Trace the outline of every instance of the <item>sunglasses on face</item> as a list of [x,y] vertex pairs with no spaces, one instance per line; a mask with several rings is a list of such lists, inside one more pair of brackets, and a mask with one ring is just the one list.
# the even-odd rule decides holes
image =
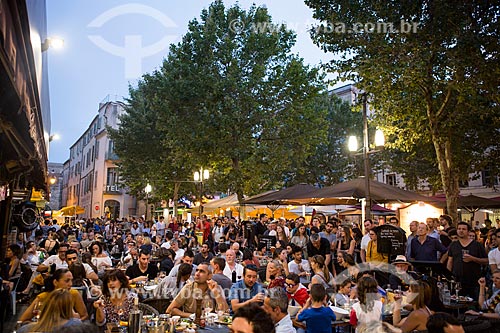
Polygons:
[[292,288],[296,286],[298,284],[293,284],[285,283],[285,287],[290,288]]

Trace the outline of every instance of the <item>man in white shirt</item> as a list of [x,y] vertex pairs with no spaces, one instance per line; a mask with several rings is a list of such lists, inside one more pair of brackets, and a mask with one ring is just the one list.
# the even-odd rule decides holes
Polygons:
[[234,250],[230,249],[226,251],[226,266],[224,269],[223,274],[229,278],[234,283],[239,280],[241,280],[243,276],[243,267],[242,265],[235,262],[236,256]]
[[172,249],[176,254],[175,258],[174,259],[174,263],[176,264],[180,263],[181,260],[184,255],[184,249],[179,248],[178,241],[174,239],[173,238],[170,242],[170,249]]
[[362,262],[366,262],[366,251],[368,244],[370,240],[369,231],[375,226],[372,220],[367,218],[364,222],[365,232],[365,234],[362,238],[360,246],[361,250],[360,255],[361,253],[361,256]]
[[37,271],[39,272],[43,272],[47,270],[52,264],[56,264],[56,269],[64,268],[68,268],[68,265],[66,261],[66,253],[69,247],[69,245],[65,243],[64,243],[59,246],[58,254],[57,255],[53,255],[47,258],[43,263],[38,266]]
[[289,272],[297,274],[300,278],[300,283],[308,283],[310,282],[309,278],[308,273],[310,273],[310,268],[309,261],[302,258],[302,249],[297,246],[292,246],[292,254],[293,260],[288,263]]
[[264,300],[263,309],[268,313],[275,324],[275,333],[294,333],[296,332],[289,314],[288,313],[288,298],[286,293],[283,288],[276,287],[268,290],[267,295]]
[[492,272],[493,272],[500,268],[500,251],[498,245],[500,241],[500,228],[496,230],[497,247],[492,250],[488,253],[488,259],[491,271]]

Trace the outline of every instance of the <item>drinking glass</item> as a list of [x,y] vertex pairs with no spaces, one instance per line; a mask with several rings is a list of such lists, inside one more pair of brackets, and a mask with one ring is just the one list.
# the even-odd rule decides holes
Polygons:
[[40,318],[41,312],[43,306],[43,302],[39,301],[36,301],[35,305],[32,312],[34,316],[33,321],[38,322]]
[[457,300],[458,302],[459,292],[461,289],[461,283],[457,281],[455,284],[455,289]]

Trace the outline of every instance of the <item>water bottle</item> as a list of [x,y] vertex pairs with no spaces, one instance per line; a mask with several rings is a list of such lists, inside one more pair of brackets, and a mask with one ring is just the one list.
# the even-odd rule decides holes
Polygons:
[[450,305],[451,299],[451,294],[449,289],[448,288],[447,284],[444,284],[443,291],[442,301],[444,305]]
[[439,294],[440,300],[443,301],[443,283],[441,281],[441,277],[439,277],[438,276],[437,287]]

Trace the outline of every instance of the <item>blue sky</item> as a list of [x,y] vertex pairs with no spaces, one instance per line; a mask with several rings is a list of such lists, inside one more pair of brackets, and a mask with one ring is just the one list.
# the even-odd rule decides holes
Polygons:
[[[128,96],[128,84],[135,85],[141,74],[150,72],[159,67],[168,50],[168,44],[179,42],[182,36],[186,33],[188,22],[194,18],[199,18],[202,8],[207,8],[212,1],[202,0],[159,0],[141,1],[95,0],[47,0],[48,36],[61,36],[65,42],[64,50],[49,50],[49,77],[52,123],[52,133],[60,134],[60,140],[51,142],[49,153],[49,162],[63,162],[69,158],[69,148],[85,130],[97,113],[99,104],[107,95]],[[258,5],[266,5],[275,23],[286,23],[288,27],[298,32],[297,43],[293,51],[303,57],[306,63],[313,65],[328,61],[333,56],[324,53],[312,43],[306,28],[313,23],[311,10],[304,4],[303,0],[269,0],[267,1],[237,1],[243,9],[247,9],[254,3]],[[129,50],[134,49],[134,45],[142,45],[146,56]],[[226,7],[233,5],[236,1],[225,1]],[[124,44],[129,46],[124,52]]]

